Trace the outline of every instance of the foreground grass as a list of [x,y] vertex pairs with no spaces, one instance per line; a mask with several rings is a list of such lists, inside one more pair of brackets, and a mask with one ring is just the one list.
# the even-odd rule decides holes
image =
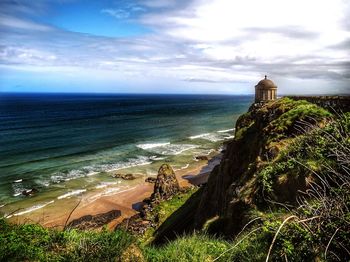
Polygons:
[[[0,219],[0,261],[136,261],[172,262],[199,261],[265,261],[272,239],[278,228],[282,223],[284,214],[277,213],[268,215],[260,214],[261,220],[258,220],[233,240],[225,240],[219,237],[208,235],[204,232],[196,232],[178,237],[177,239],[162,246],[143,245],[140,241],[122,231],[111,232],[107,231],[97,232],[72,230],[63,232],[44,228],[39,225],[11,225]],[[311,236],[296,223],[291,223],[281,231],[280,236],[276,242],[272,256],[272,260],[277,261],[287,253],[290,261],[302,261],[306,258],[311,258],[313,250],[308,247],[312,240]],[[139,256],[126,259],[135,252],[141,253]]]
[[115,257],[120,257],[124,249],[128,247],[134,240],[131,236],[122,231],[111,232],[104,230],[100,232],[84,231],[71,230],[67,231],[60,231],[44,228],[39,225],[30,224],[22,225],[10,225],[4,220],[0,220],[0,261],[92,261],[115,261]]

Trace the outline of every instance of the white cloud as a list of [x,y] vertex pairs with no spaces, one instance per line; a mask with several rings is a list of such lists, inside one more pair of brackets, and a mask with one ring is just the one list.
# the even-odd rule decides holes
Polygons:
[[14,17],[5,15],[4,14],[0,14],[0,26],[27,30],[34,31],[49,31],[52,29],[48,26],[29,21]]
[[[281,88],[287,91],[289,86],[297,90],[301,79],[314,79],[310,87],[316,93],[318,86],[326,86],[331,81],[336,81],[341,91],[350,78],[349,59],[349,41],[350,37],[347,16],[350,4],[343,0],[267,0],[263,1],[257,0],[234,1],[230,0],[195,0],[189,1],[144,0],[125,9],[106,8],[100,12],[122,19],[129,18],[130,12],[139,12],[139,17],[132,21],[152,28],[153,33],[131,38],[111,38],[68,32],[29,21],[8,16],[0,20],[1,27],[21,29],[22,33],[7,33],[6,38],[0,39],[0,62],[5,65],[31,65],[36,68],[40,67],[75,68],[103,71],[110,77],[133,81],[137,78],[164,79],[197,83],[204,85],[216,84],[213,91],[222,90],[226,91],[229,83],[250,88],[259,77],[267,73],[285,85],[290,85]],[[41,33],[32,33],[33,28]],[[220,90],[217,83],[222,83]]]
[[103,9],[102,8],[101,13],[106,14],[107,14],[114,17],[118,19],[124,19],[129,17],[130,15],[130,13],[122,9]]

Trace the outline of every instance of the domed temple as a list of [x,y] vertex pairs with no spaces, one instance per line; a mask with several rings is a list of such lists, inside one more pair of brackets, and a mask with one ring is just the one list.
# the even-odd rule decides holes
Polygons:
[[268,101],[273,100],[275,100],[277,96],[277,87],[274,83],[274,82],[266,78],[268,77],[265,74],[265,78],[258,83],[255,87],[255,101],[256,103]]

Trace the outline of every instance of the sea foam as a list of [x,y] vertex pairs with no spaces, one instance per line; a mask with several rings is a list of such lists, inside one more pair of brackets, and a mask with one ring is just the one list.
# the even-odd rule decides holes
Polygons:
[[186,165],[176,169],[175,167],[174,171],[179,171],[185,169],[187,169],[189,166],[189,164],[186,164]]
[[231,128],[233,129],[222,130],[216,131],[219,133],[226,133],[231,132],[235,130],[235,128]]
[[131,158],[124,162],[121,162],[109,164],[100,165],[99,168],[99,170],[108,172],[115,171],[122,169],[139,166],[148,165],[152,163],[152,162],[151,158],[144,156],[138,156],[140,157],[132,158]]
[[[138,147],[153,153],[161,155],[178,155],[188,150],[193,149],[197,147],[196,145],[188,144],[181,144],[161,143],[153,143],[151,144],[139,144]],[[162,158],[157,158],[160,159]]]
[[83,167],[82,169],[78,170],[71,170],[68,172],[57,172],[51,176],[51,181],[54,183],[59,183],[75,179],[84,178],[96,175],[100,172],[109,172],[132,167],[146,165],[151,164],[153,159],[149,157],[143,156],[138,156],[140,157],[130,158],[123,162],[112,163],[104,164],[100,164],[92,166]]
[[152,143],[138,144],[137,147],[138,147],[145,150],[154,148],[159,147],[163,147],[167,145],[170,145],[170,142],[165,142],[167,143]]
[[225,140],[223,139],[225,138],[221,135],[216,133],[203,133],[205,134],[194,135],[196,136],[191,136],[188,138],[193,140],[196,139],[202,139],[207,140],[211,142],[216,142]]
[[6,216],[6,218],[9,218],[13,216],[19,216],[24,214],[29,213],[42,208],[50,204],[54,203],[54,200],[41,204],[35,205],[22,211]]
[[86,189],[78,189],[80,190],[75,190],[62,195],[57,197],[57,199],[61,199],[68,198],[72,196],[78,195],[86,191]]

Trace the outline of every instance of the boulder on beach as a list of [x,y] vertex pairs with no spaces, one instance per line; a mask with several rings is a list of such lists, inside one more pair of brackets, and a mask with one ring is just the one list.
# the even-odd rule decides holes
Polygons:
[[209,160],[209,157],[205,155],[199,155],[201,156],[196,156],[195,159],[198,160],[207,160],[205,161]]
[[157,179],[154,177],[147,177],[145,180],[145,182],[151,183],[155,183]]
[[123,174],[118,173],[111,175],[115,178],[120,178],[126,180],[132,180],[136,179],[136,176],[132,174]]
[[22,195],[27,196],[31,196],[39,192],[39,190],[35,188],[33,188],[31,189],[22,191]]
[[151,197],[152,200],[159,199],[157,200],[167,199],[177,193],[180,189],[179,183],[171,166],[167,164],[163,164],[159,169],[157,177],[155,183],[154,188],[154,192]]

